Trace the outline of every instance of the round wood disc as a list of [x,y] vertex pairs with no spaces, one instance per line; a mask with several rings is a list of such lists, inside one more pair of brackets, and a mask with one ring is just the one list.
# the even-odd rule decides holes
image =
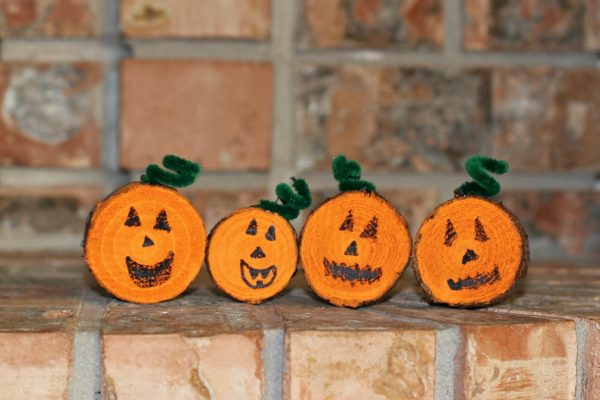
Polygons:
[[254,304],[260,303],[276,295],[286,287],[296,271],[298,260],[298,249],[296,233],[288,221],[279,215],[256,207],[250,207],[238,211],[226,217],[215,226],[209,235],[206,262],[208,270],[215,284],[234,299]]
[[519,280],[525,275],[529,261],[529,250],[526,232],[514,215],[500,204],[481,197],[468,196],[454,198],[442,204],[424,221],[419,230],[416,241],[413,266],[417,279],[430,301],[458,307],[479,307],[494,304],[509,296]]
[[411,239],[407,223],[392,205],[378,194],[361,191],[349,191],[340,194],[324,202],[309,215],[301,234],[300,254],[304,271],[308,282],[318,296],[338,306],[358,307],[378,300],[393,287],[405,269],[411,255]]
[[175,190],[164,186],[136,183],[132,183],[121,188],[99,203],[90,216],[85,238],[85,257],[91,271],[101,286],[120,299],[138,303],[153,303],[171,299],[183,292],[195,278],[202,267],[205,251],[206,233],[203,221],[189,201]]

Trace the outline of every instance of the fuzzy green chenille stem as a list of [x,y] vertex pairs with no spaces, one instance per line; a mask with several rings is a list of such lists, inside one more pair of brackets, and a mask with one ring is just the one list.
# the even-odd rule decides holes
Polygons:
[[305,180],[301,179],[292,178],[292,188],[288,184],[282,183],[278,184],[275,190],[279,204],[277,201],[261,200],[257,207],[276,213],[280,215],[289,221],[298,217],[300,210],[308,208],[312,203],[312,197],[310,189]]
[[162,163],[164,167],[174,172],[167,171],[155,164],[150,164],[146,169],[146,173],[141,178],[141,183],[155,184],[159,184],[175,188],[179,188],[189,186],[194,183],[195,179],[201,173],[201,165],[174,155],[166,155],[163,159]]
[[453,192],[460,196],[474,195],[486,197],[491,197],[497,195],[501,189],[500,184],[492,177],[487,172],[500,175],[509,171],[509,165],[504,161],[482,156],[473,156],[466,161],[465,168],[467,173],[474,181],[465,182]]
[[353,160],[347,160],[344,155],[337,155],[332,162],[332,169],[334,177],[339,183],[338,187],[340,191],[364,190],[368,192],[372,192],[376,191],[375,185],[369,181],[361,180],[361,167],[359,163]]

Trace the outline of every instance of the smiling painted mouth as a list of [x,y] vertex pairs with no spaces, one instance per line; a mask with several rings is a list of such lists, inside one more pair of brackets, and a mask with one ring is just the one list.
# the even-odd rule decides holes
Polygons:
[[361,284],[368,283],[370,284],[380,279],[382,275],[382,268],[373,268],[367,265],[361,269],[358,264],[350,265],[343,263],[337,263],[333,261],[330,261],[324,258],[323,263],[325,270],[325,276],[331,276],[335,279],[339,279],[350,282],[352,287],[356,282],[360,282]]
[[128,269],[129,275],[132,280],[138,287],[147,288],[158,286],[166,282],[171,276],[172,268],[172,264],[174,257],[174,252],[169,252],[168,256],[160,262],[152,266],[136,263],[131,257],[127,256],[125,261]]
[[485,285],[490,285],[494,283],[500,279],[500,274],[498,266],[495,266],[491,272],[482,274],[481,272],[473,277],[469,277],[455,281],[451,279],[448,279],[447,283],[451,290],[458,290],[469,289],[474,290],[479,288]]
[[[277,275],[277,269],[275,265],[273,265],[267,268],[261,269],[254,268],[252,267],[242,259],[240,262],[240,269],[241,277],[245,284],[249,287],[253,289],[259,289],[268,287],[272,284],[275,279]],[[270,274],[272,275],[270,280],[266,281]]]

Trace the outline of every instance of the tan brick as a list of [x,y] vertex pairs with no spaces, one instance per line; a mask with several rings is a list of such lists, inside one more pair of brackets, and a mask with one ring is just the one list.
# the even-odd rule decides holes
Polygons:
[[443,42],[443,17],[442,2],[438,0],[393,0],[389,1],[371,0],[304,0],[303,19],[297,36],[302,47],[369,47],[415,49],[439,49]]
[[193,398],[260,399],[264,389],[263,367],[261,358],[262,336],[259,325],[247,306],[218,297],[204,288],[172,301],[155,305],[151,308],[132,304],[119,304],[112,307],[105,316],[103,323],[103,363],[105,374],[104,390],[108,398],[130,399],[151,398]]
[[98,15],[102,2],[98,0],[0,0],[0,37],[87,37],[95,35],[98,30],[99,20]]
[[271,152],[272,100],[272,70],[270,64],[245,62],[130,60],[123,63],[122,72],[121,148],[121,165],[126,168],[145,168],[147,164],[161,160],[165,153],[174,153],[199,162],[208,170],[266,170],[270,166]]
[[515,68],[497,69],[493,71],[492,86],[492,112],[494,136],[492,147],[492,154],[509,162],[512,170],[544,171],[582,169],[597,169],[600,165],[600,136],[596,132],[596,127],[600,122],[600,115],[595,111],[600,105],[600,94],[594,88],[600,84],[600,72],[592,69],[566,69],[538,67],[534,68]]
[[305,290],[295,289],[286,296],[277,298],[273,303],[280,315],[286,332],[285,341],[286,367],[284,381],[284,399],[366,399],[433,398],[434,384],[435,328],[425,323],[421,325],[385,317],[363,310],[352,310],[327,306],[308,297]]
[[20,400],[39,399],[66,399],[68,381],[71,371],[71,358],[73,342],[73,329],[76,323],[77,310],[81,307],[84,285],[82,278],[80,256],[77,266],[53,268],[48,264],[48,272],[38,261],[35,267],[10,256],[10,260],[0,260],[0,363],[0,399]]
[[124,34],[129,37],[177,37],[204,38],[211,37],[218,38],[263,39],[269,37],[270,19],[270,2],[266,0],[205,0],[200,2],[193,0],[126,0],[121,2],[121,24]]
[[0,383],[3,387],[0,398],[14,400],[25,399],[66,399],[67,384],[70,371],[70,360],[72,340],[70,336],[60,332],[34,333],[10,333],[0,332]]
[[100,155],[101,133],[100,125],[102,78],[102,67],[97,64],[80,63],[72,64],[45,64],[5,63],[0,65],[0,96],[2,100],[2,116],[0,120],[0,165],[13,165],[39,167],[92,167],[99,165]]

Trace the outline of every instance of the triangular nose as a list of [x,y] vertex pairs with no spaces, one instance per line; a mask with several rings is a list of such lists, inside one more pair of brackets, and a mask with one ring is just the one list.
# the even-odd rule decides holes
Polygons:
[[251,255],[252,258],[263,258],[266,256],[261,248],[262,247],[256,247],[256,248]]
[[464,265],[469,262],[475,260],[479,258],[477,254],[472,250],[471,249],[467,249],[462,259],[462,264]]
[[154,242],[147,236],[145,236],[143,244],[143,247],[147,247],[155,245],[154,244]]
[[357,245],[356,241],[352,241],[351,243],[346,250],[344,254],[347,255],[358,256]]

